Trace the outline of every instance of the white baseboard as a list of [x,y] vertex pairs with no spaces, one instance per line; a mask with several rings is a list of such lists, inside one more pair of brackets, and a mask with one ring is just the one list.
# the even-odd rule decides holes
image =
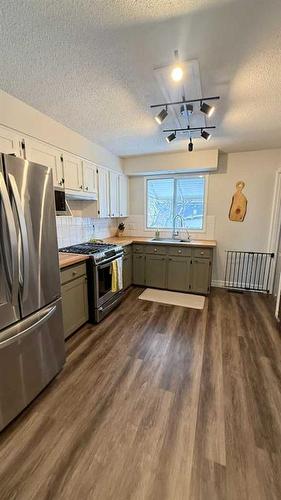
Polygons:
[[212,280],[211,285],[213,287],[217,287],[224,288],[224,281],[222,280]]

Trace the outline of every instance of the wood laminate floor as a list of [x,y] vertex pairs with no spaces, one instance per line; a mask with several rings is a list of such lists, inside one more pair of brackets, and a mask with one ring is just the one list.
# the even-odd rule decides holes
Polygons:
[[241,500],[281,499],[281,372],[280,368],[281,350],[280,337],[266,296],[250,294],[232,294],[222,290],[213,290],[202,311],[142,301],[136,299],[143,289],[133,288],[118,308],[98,326],[87,325],[67,342],[67,362],[62,372],[24,413],[0,435],[0,499],[47,500],[67,499],[122,500],[189,500],[205,499]]

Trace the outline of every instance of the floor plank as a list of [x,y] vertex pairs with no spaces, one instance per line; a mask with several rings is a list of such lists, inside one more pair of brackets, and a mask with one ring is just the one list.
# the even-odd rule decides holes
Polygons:
[[122,304],[99,325],[86,325],[67,341],[67,362],[62,372],[48,387],[0,436],[0,499],[41,500],[73,499],[208,500],[279,499],[281,490],[281,402],[280,335],[272,314],[269,298],[265,295],[228,293],[224,290],[214,289],[201,311],[137,300],[142,288],[131,288]]

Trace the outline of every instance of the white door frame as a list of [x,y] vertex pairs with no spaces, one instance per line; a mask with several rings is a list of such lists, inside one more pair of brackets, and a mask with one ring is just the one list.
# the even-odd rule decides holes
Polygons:
[[[276,171],[272,208],[269,233],[267,251],[274,253],[274,257],[270,279],[269,284],[269,288],[271,294],[273,291],[273,284],[277,261],[277,253],[280,234],[281,226],[281,168]],[[281,290],[281,278],[280,280],[277,297],[277,304],[279,309],[280,294]]]

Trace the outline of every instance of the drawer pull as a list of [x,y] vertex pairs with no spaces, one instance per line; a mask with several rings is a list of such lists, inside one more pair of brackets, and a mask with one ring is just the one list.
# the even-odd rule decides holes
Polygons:
[[178,250],[178,253],[181,254],[182,252],[182,250]]
[[73,271],[72,274],[73,276],[77,275],[77,271]]
[[203,255],[204,255],[204,251],[201,251],[200,254]]
[[154,252],[157,252],[157,250],[158,249],[154,248]]

